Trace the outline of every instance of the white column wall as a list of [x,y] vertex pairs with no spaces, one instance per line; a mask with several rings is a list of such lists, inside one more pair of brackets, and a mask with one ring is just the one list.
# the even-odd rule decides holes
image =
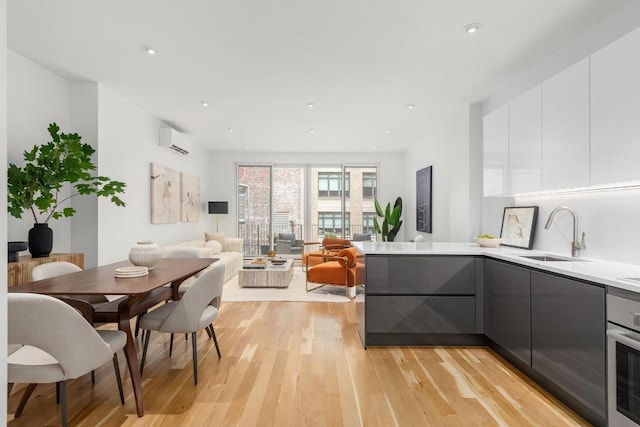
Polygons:
[[[7,39],[6,35],[7,27],[6,15],[7,9],[6,0],[0,0],[0,100],[4,100],[0,104],[0,164],[7,165],[7,109]],[[7,425],[7,390],[4,386],[7,382],[7,286],[0,286],[0,384],[3,384],[0,388],[0,425]],[[7,241],[7,191],[6,174],[1,174],[0,179],[0,225],[0,241]],[[0,283],[7,283],[7,245],[0,247],[0,266],[1,270],[0,277]]]

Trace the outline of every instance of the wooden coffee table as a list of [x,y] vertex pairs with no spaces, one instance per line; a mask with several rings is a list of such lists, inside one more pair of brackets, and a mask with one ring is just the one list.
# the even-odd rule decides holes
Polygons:
[[268,261],[264,269],[240,269],[238,275],[238,282],[240,287],[261,287],[284,288],[288,287],[292,279],[293,273],[293,259],[288,259],[284,265],[272,265]]

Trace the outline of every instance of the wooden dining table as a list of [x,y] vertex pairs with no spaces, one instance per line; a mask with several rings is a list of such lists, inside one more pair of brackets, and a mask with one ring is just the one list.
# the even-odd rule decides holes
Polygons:
[[[180,299],[178,288],[183,281],[206,268],[218,259],[212,258],[162,258],[146,276],[131,278],[115,278],[115,270],[120,267],[131,266],[130,261],[124,261],[63,275],[10,287],[7,292],[16,293],[34,293],[58,296],[76,308],[92,323],[117,323],[118,329],[126,333],[127,339],[124,351],[131,377],[138,417],[144,416],[141,380],[138,359],[130,320],[157,304],[168,299]],[[75,297],[82,295],[122,295],[123,297],[96,307]],[[46,321],[46,313],[43,313],[43,321]]]

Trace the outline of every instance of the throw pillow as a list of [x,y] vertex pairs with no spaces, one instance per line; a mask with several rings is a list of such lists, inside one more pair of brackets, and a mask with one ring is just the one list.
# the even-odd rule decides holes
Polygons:
[[342,266],[350,268],[356,265],[356,252],[355,248],[348,248],[340,251],[337,255],[338,259],[344,257],[347,259],[339,259],[338,261]]
[[224,233],[206,233],[205,231],[205,238],[206,242],[211,241],[216,241],[220,243],[223,252],[227,250],[226,246],[226,242]]
[[205,247],[210,248],[212,253],[213,254],[217,254],[221,252],[222,252],[222,246],[219,241],[215,240],[210,240],[205,243]]

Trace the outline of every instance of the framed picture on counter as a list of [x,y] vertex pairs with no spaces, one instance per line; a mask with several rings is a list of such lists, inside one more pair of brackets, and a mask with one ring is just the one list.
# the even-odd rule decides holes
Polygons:
[[508,207],[504,208],[503,218],[501,232],[502,245],[526,249],[532,249],[538,213],[538,206],[527,206],[525,207]]

